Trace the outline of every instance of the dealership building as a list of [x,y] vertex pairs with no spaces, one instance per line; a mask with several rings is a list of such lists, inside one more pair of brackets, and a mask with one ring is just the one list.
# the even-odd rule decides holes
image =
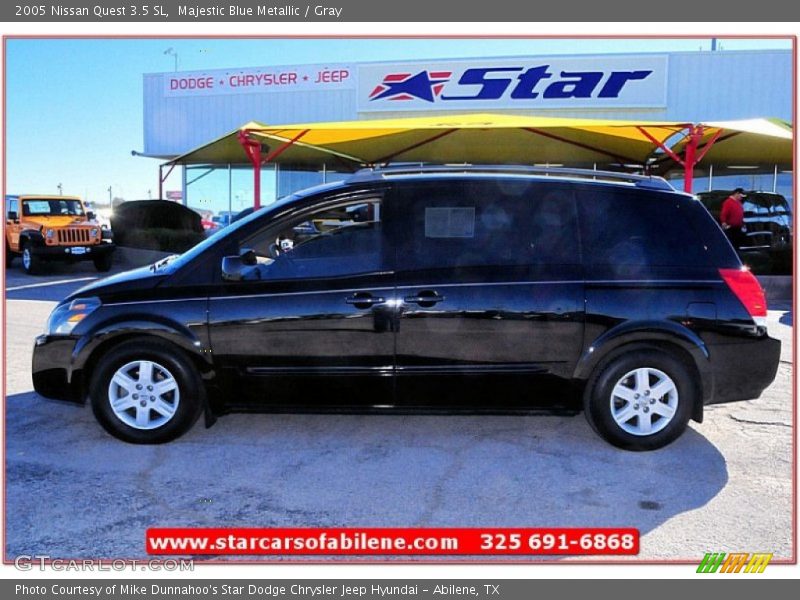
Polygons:
[[[254,121],[271,125],[481,113],[654,122],[698,123],[767,118],[793,124],[793,58],[791,50],[763,50],[755,51],[704,51],[690,52],[448,59],[238,68],[146,74],[144,78],[144,156],[169,161]],[[181,164],[181,186],[169,185],[164,191],[167,197],[180,197],[188,206],[213,213],[236,212],[253,205],[253,169],[242,149],[241,159],[225,164]],[[792,164],[756,163],[748,164],[699,164],[694,170],[694,190],[743,188],[779,192],[792,201]],[[333,162],[310,166],[264,164],[262,168],[262,204],[304,187],[346,176],[340,164]],[[637,165],[619,165],[610,160],[606,163],[564,165],[634,170]],[[683,171],[677,168],[666,177],[683,178]]]

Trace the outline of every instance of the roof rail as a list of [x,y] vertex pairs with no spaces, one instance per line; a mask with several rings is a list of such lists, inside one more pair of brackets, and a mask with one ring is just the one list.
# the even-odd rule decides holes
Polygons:
[[675,190],[663,177],[624,173],[620,172],[577,168],[547,167],[520,165],[466,165],[399,165],[395,166],[363,168],[354,173],[347,181],[353,182],[360,181],[369,181],[386,177],[417,174],[480,173],[499,173],[561,177],[608,181],[618,181],[631,183],[638,187],[670,191]]

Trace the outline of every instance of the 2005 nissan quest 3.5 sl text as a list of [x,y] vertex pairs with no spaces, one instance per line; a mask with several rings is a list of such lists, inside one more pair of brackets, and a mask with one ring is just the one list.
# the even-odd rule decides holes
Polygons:
[[701,203],[657,178],[590,171],[503,167],[417,168],[360,171],[343,181],[299,192],[237,221],[184,254],[90,284],[66,298],[52,311],[46,333],[36,340],[33,364],[34,388],[43,396],[82,402],[88,397],[98,420],[109,433],[131,443],[158,443],[177,438],[203,414],[207,425],[229,411],[496,412],[583,411],[592,427],[611,444],[631,450],[657,449],[680,437],[690,419],[700,422],[707,404],[756,398],[775,379],[781,344],[767,335],[765,295],[755,277],[743,267],[726,237]]

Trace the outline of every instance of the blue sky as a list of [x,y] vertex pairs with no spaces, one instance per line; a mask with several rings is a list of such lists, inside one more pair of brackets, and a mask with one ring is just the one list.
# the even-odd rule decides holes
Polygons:
[[[10,193],[30,192],[55,193],[60,182],[65,194],[75,194],[95,201],[107,199],[110,185],[114,196],[135,200],[158,194],[157,160],[131,157],[131,150],[142,150],[142,74],[174,70],[174,57],[163,52],[170,47],[177,51],[180,70],[234,67],[414,59],[489,56],[709,50],[710,39],[672,40],[637,40],[425,39],[368,40],[362,39],[224,39],[126,39],[8,39],[6,47],[6,191]],[[721,40],[722,49],[792,48],[788,40],[729,40]]]

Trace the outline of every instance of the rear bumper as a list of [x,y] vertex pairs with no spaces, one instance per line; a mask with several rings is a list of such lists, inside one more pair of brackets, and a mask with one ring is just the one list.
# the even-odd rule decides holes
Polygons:
[[[78,246],[52,246],[40,245],[31,247],[32,254],[38,257],[48,260],[78,261],[89,260],[112,253],[115,249],[114,243],[101,243],[101,244]],[[83,249],[83,252],[79,253],[78,249]]]
[[766,335],[759,339],[743,342],[710,346],[709,350],[713,374],[714,388],[712,395],[706,400],[705,404],[712,404],[754,399],[758,397],[775,379],[780,360],[781,342]]
[[40,395],[48,398],[80,403],[84,401],[81,377],[77,376],[71,369],[73,351],[77,340],[68,336],[55,336],[41,335],[36,338],[33,355],[32,374],[34,389]]

